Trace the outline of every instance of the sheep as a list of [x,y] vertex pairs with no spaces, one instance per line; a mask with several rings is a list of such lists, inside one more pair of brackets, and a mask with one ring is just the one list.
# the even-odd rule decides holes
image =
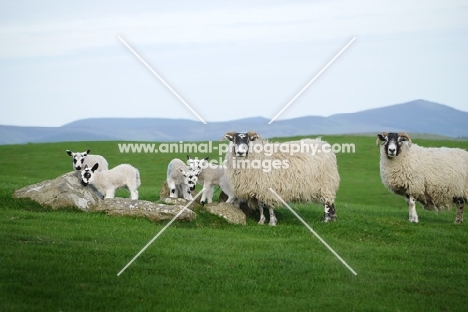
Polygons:
[[209,158],[208,156],[201,160],[193,159],[187,154],[189,165],[190,163],[191,168],[196,170],[198,174],[198,183],[202,185],[204,190],[201,198],[200,203],[203,205],[207,203],[211,203],[214,191],[214,187],[215,185],[219,186],[228,197],[226,203],[235,203],[235,197],[228,178],[225,174],[225,168],[216,164],[206,163]]
[[187,155],[187,160],[189,168],[193,170],[194,171],[199,171],[201,172],[203,164],[204,166],[210,157],[204,157],[206,158],[199,160],[201,159],[195,158],[191,158],[190,155]]
[[462,149],[445,147],[437,148],[428,148],[413,144],[409,135],[403,132],[395,133],[382,132],[378,134],[376,144],[380,146],[380,173],[383,184],[388,190],[397,195],[404,196],[409,210],[409,221],[417,223],[419,219],[416,210],[416,202],[421,203],[425,209],[432,209],[436,211],[443,208],[450,208],[454,202],[457,207],[457,214],[454,223],[462,223],[464,203],[468,200],[468,152]]
[[170,190],[170,198],[178,198],[181,194],[185,200],[192,200],[193,198],[191,194],[191,191],[195,190],[196,183],[198,179],[197,174],[199,173],[190,169],[181,159],[175,158],[168,164],[167,173],[167,177],[166,181]]
[[[323,148],[326,144],[330,147],[328,143],[319,139],[311,139],[282,143],[269,143],[263,140],[256,132],[251,131],[244,133],[228,132],[222,138],[231,141],[230,147],[225,156],[226,173],[231,183],[235,197],[257,207],[260,211],[260,217],[259,224],[264,224],[265,220],[263,208],[268,206],[270,218],[269,225],[275,226],[277,221],[274,211],[274,206],[282,206],[281,201],[268,188],[272,188],[284,201],[309,202],[321,202],[324,206],[324,222],[336,219],[336,212],[334,202],[340,181],[335,154],[329,149]],[[307,147],[307,152],[299,150]],[[271,150],[276,146],[275,150]]]
[[95,163],[90,169],[86,163],[81,173],[81,182],[83,186],[87,186],[89,184],[93,185],[105,198],[115,198],[115,189],[125,187],[130,191],[130,197],[133,201],[138,199],[138,188],[141,184],[139,170],[128,164],[121,164],[109,170],[98,171],[99,163]]
[[87,151],[80,153],[79,152],[75,153],[69,150],[66,150],[66,153],[73,158],[73,162],[72,165],[74,169],[74,170],[79,171],[83,169],[85,165],[89,165],[87,166],[90,167],[97,163],[99,164],[99,168],[98,171],[107,170],[108,170],[108,163],[104,157],[99,155],[89,155],[90,151],[90,149],[87,150]]

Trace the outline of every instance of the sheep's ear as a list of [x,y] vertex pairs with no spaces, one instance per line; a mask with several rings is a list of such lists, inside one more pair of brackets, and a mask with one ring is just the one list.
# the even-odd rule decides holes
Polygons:
[[377,145],[379,145],[380,141],[386,141],[386,139],[387,133],[385,132],[380,133],[382,134],[377,134],[376,146]]
[[179,168],[180,171],[183,175],[184,176],[186,177],[187,176],[186,172],[183,168]]
[[206,161],[209,159],[209,156],[208,156],[203,159]]
[[66,152],[69,156],[73,156],[72,153],[72,151],[68,150],[66,150]]
[[87,169],[88,167],[88,165],[86,163],[85,166],[84,165],[83,170]]
[[99,165],[97,162],[91,169],[92,173],[93,172],[98,169]]
[[247,133],[250,141],[254,141],[258,139],[261,139],[261,136],[255,132],[251,131],[250,131]]
[[85,156],[86,156],[90,153],[90,149],[87,150],[87,151],[82,154]]
[[221,140],[221,141],[226,140],[233,141],[234,137],[236,133],[235,131],[231,131],[227,133],[226,133]]

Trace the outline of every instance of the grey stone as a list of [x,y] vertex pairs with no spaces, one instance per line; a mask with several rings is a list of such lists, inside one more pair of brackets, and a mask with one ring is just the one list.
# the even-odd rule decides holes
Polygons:
[[174,218],[180,211],[181,213],[177,219],[181,221],[191,221],[196,218],[196,214],[187,207],[182,213],[181,211],[186,205],[169,205],[142,200],[134,200],[127,198],[109,198],[101,201],[99,205],[93,208],[93,211],[106,211],[109,215],[118,216],[135,216],[148,218],[149,220],[158,221],[166,220]]
[[15,191],[12,197],[19,198],[29,198],[39,203],[44,206],[49,206],[53,209],[58,209],[68,207],[76,207],[87,212],[92,207],[97,205],[101,200],[100,195],[91,188],[82,186],[77,174],[73,171],[52,180],[47,180],[36,184],[30,185]]
[[[54,209],[59,209],[69,207],[75,207],[84,211],[105,211],[110,215],[142,216],[155,221],[171,219],[179,213],[184,207],[186,203],[177,203],[170,205],[141,200],[132,200],[128,198],[103,199],[93,186],[86,187],[82,185],[77,174],[73,171],[58,177],[52,180],[48,180],[16,190],[12,196],[16,198],[28,198],[35,201],[44,206],[48,206]],[[179,215],[178,220],[193,220],[197,217],[193,211],[187,208]]]
[[227,203],[218,203],[214,202],[204,206],[207,211],[213,214],[217,215],[226,219],[229,223],[246,225],[246,216],[242,210],[231,204]]

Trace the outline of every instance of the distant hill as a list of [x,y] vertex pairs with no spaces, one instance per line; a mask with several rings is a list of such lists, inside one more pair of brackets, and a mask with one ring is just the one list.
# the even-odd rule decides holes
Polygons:
[[32,127],[0,126],[0,144],[14,144],[42,142],[77,141],[151,141],[155,142],[220,140],[223,135],[229,130],[242,131],[255,130],[265,138],[301,135],[375,133],[382,131],[405,131],[409,133],[424,133],[455,138],[462,137],[468,137],[468,112],[460,111],[448,106],[423,100],[416,100],[411,102],[367,110],[355,113],[338,114],[327,117],[312,116],[283,120],[278,120],[268,126],[269,119],[258,117],[222,122],[213,122],[205,125],[198,121],[181,119],[141,118],[98,118],[79,120],[60,127]]

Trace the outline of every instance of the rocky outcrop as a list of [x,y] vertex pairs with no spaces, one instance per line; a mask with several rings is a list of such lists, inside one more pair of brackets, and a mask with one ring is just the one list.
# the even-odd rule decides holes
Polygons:
[[82,186],[76,173],[73,171],[52,180],[47,180],[36,184],[30,185],[15,191],[12,197],[19,198],[29,198],[44,206],[48,206],[54,209],[59,209],[69,207],[75,207],[82,210],[87,211],[92,207],[97,206],[102,200],[98,193],[91,188]]
[[[133,200],[126,198],[114,198],[112,199],[105,199],[96,207],[92,208],[93,211],[104,211],[113,216],[129,216],[144,217],[154,221],[158,221],[169,220],[173,218],[186,206],[178,204],[174,205],[169,205],[142,200]],[[176,218],[181,221],[190,221],[196,219],[196,214],[190,209],[187,208]]]
[[[141,200],[133,200],[126,198],[103,199],[97,191],[91,186],[85,187],[81,185],[80,180],[75,172],[70,172],[52,180],[48,180],[22,188],[14,192],[13,197],[18,198],[28,198],[44,206],[48,206],[54,209],[58,209],[70,207],[75,207],[84,211],[105,211],[112,215],[140,216],[155,221],[171,219],[181,211],[184,207],[186,203],[177,203],[169,205]],[[195,212],[187,208],[179,215],[178,220],[192,220],[196,218]]]

